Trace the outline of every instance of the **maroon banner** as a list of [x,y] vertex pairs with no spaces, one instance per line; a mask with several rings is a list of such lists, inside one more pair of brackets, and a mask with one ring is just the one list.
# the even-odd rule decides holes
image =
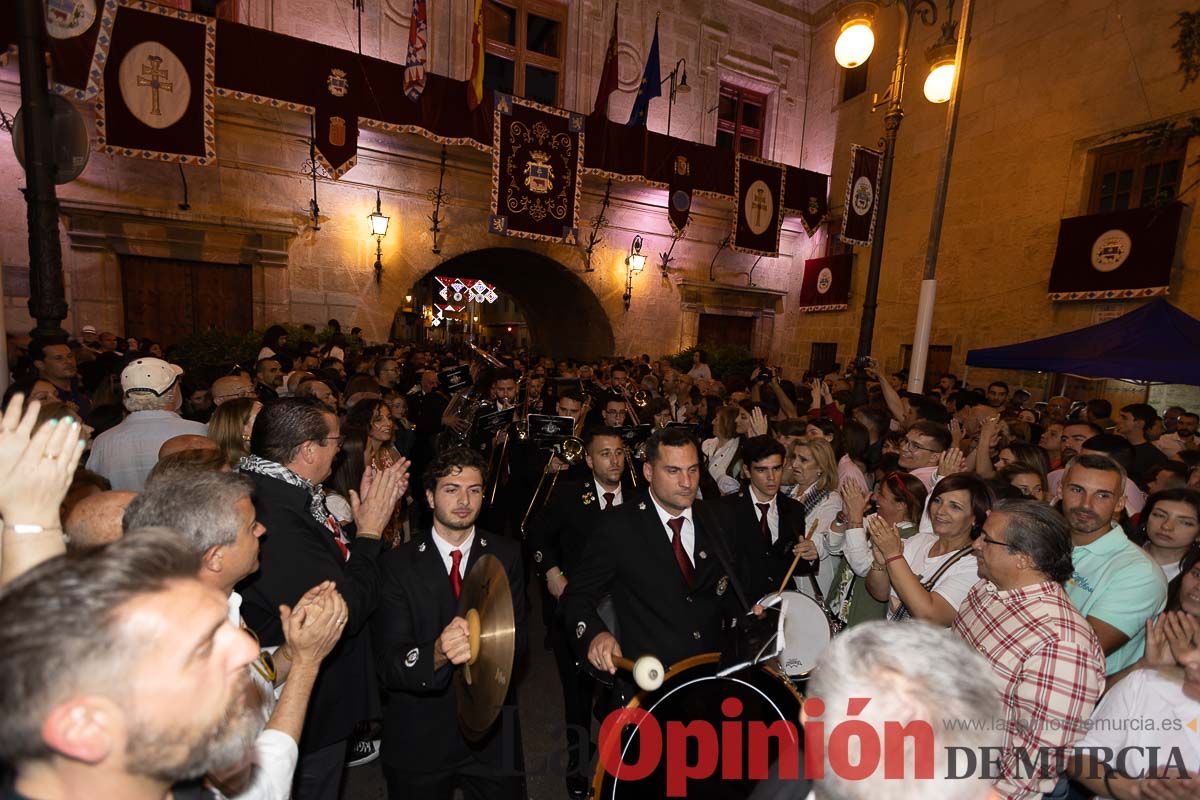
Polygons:
[[577,217],[580,200],[580,170],[584,156],[584,116],[500,93],[494,95],[494,122],[492,196],[492,213],[488,232],[575,245],[579,241]]
[[785,194],[785,165],[738,153],[735,163],[734,189],[736,206],[731,247],[738,252],[775,257],[778,253],[783,216],[783,201]]
[[868,247],[872,242],[878,207],[878,196],[882,167],[882,156],[880,152],[856,145],[851,145],[851,165],[844,203],[842,230],[838,237],[845,243]]
[[106,152],[155,160],[205,164],[215,161],[214,101],[215,20],[138,0],[122,0],[113,27],[113,35],[103,75],[103,84],[96,102],[98,147]]
[[1169,294],[1170,276],[1174,264],[1183,205],[1177,201],[1161,206],[1153,206],[1063,219],[1060,224],[1057,246],[1049,281],[1049,296],[1053,300],[1136,299]]
[[798,311],[805,312],[836,311],[846,310],[848,306],[853,253],[846,253],[827,257],[806,260],[800,293]]
[[799,218],[807,236],[813,236],[818,226],[826,219],[828,212],[828,176],[802,169],[787,167],[784,207],[784,216],[794,216]]
[[678,234],[685,229],[689,221],[692,202],[692,167],[687,155],[677,155],[674,160],[671,180],[668,192],[668,216],[673,231]]
[[47,48],[50,54],[51,74],[51,89],[77,102],[89,101],[99,93],[105,64],[111,40],[112,28],[118,7],[117,0],[45,0],[44,11]]

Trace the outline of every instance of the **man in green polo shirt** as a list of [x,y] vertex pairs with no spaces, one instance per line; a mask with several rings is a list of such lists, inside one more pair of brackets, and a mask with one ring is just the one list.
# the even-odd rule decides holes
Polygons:
[[1106,657],[1106,674],[1112,675],[1140,658],[1145,649],[1145,621],[1165,609],[1166,581],[1161,568],[1128,539],[1116,520],[1124,506],[1125,471],[1106,455],[1083,454],[1073,459],[1066,469],[1059,490],[1063,512],[1071,529],[1074,572],[1065,587],[1068,597],[1098,635]]

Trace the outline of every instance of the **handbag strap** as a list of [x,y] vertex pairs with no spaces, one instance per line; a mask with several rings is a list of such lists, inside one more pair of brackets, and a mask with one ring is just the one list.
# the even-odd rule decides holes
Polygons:
[[928,581],[923,582],[922,585],[926,592],[931,592],[937,582],[949,568],[959,561],[973,549],[969,545],[955,552],[955,554],[938,568]]

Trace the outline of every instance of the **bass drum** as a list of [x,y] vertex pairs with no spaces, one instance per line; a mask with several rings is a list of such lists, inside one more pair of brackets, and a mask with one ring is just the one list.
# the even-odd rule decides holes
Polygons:
[[[662,800],[670,795],[667,781],[673,777],[676,797],[682,787],[688,800],[734,800],[751,797],[764,774],[764,763],[770,771],[792,759],[803,770],[800,721],[801,696],[791,681],[772,667],[749,667],[730,676],[717,677],[719,654],[711,653],[692,657],[667,668],[662,687],[652,692],[640,692],[625,708],[614,711],[613,715],[625,713],[631,722],[619,730],[613,724],[601,730],[598,761],[592,784],[592,797],[598,800]],[[681,787],[683,769],[707,774],[689,776]],[[681,746],[685,733],[681,725],[703,722],[687,730],[687,743]],[[615,776],[605,770],[606,761],[614,765]]]

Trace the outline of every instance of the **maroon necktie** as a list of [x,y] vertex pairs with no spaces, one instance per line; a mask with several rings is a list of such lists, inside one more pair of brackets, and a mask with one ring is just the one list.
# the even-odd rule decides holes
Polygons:
[[606,510],[610,508],[615,498],[615,492],[604,492],[603,494],[604,504],[601,510]]
[[460,549],[455,549],[450,552],[452,562],[449,577],[451,587],[456,599],[460,599],[462,583],[459,569],[462,557],[462,553]]
[[667,524],[673,532],[672,546],[677,563],[689,587],[693,584],[694,568],[683,546],[681,533],[685,519],[681,517],[676,517],[668,520]]
[[761,513],[760,523],[760,527],[763,538],[766,545],[770,546],[771,542],[771,534],[768,521],[768,513],[770,506],[768,503],[755,503]]

